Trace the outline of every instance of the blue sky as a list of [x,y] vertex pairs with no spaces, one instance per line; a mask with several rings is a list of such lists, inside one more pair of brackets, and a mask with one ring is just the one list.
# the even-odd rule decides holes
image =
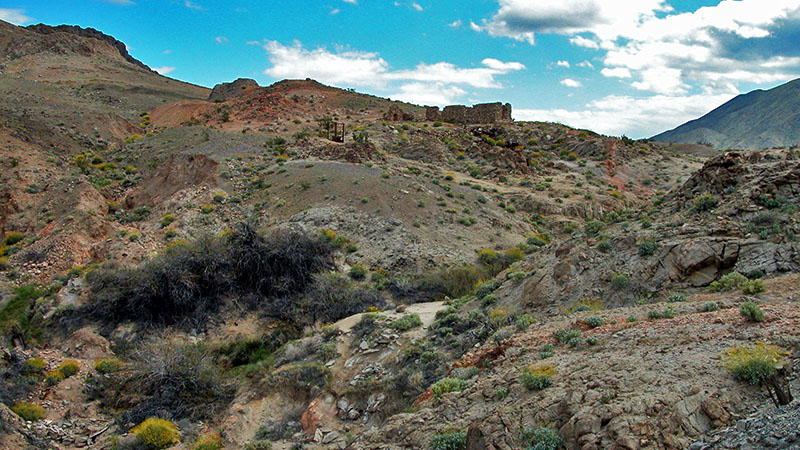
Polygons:
[[262,86],[284,78],[314,78],[324,83],[419,104],[444,104],[500,101],[513,103],[515,119],[555,121],[612,135],[647,137],[702,115],[741,92],[776,86],[800,76],[800,0],[331,0],[313,1],[153,0],[5,0],[0,8],[0,18],[19,24],[71,24],[96,28],[125,42],[133,56],[170,77],[210,87],[240,77],[255,78]]

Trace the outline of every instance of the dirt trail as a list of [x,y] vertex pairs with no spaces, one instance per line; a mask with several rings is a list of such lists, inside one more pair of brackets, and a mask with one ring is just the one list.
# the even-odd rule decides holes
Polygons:
[[[400,313],[393,311],[385,311],[380,314],[391,319],[396,319],[406,315],[415,313],[418,314],[422,322],[422,328],[425,329],[432,324],[435,319],[435,313],[447,307],[444,301],[437,302],[419,303],[408,306],[404,312]],[[344,333],[348,333],[352,330],[353,326],[359,322],[365,313],[359,313],[340,320],[333,325]]]

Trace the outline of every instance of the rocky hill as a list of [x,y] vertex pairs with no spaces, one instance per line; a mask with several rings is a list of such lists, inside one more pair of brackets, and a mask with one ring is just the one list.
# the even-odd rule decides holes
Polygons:
[[[800,201],[800,156],[792,149],[722,153],[700,146],[614,138],[550,123],[496,121],[470,125],[426,119],[425,108],[331,87],[312,80],[285,80],[264,88],[247,79],[220,85],[212,91],[165,78],[130,60],[113,38],[91,31],[57,27],[32,30],[0,23],[0,166],[0,448],[206,449],[464,449],[737,448],[743,445],[789,447],[798,443],[788,392],[798,393],[797,363],[800,352],[798,205]],[[767,432],[745,432],[779,414],[781,420]],[[331,134],[333,123],[345,130],[342,143]],[[754,360],[758,371],[741,370]]]
[[699,143],[712,146],[718,149],[760,149],[796,146],[800,144],[800,129],[798,129],[798,103],[800,96],[800,78],[769,90],[757,90],[736,97],[698,119],[690,121],[672,130],[656,135],[652,139],[665,142]]

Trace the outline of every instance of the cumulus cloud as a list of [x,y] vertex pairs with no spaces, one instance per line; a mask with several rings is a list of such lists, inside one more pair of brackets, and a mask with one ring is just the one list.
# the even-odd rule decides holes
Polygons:
[[628,96],[609,96],[590,102],[582,109],[570,111],[563,109],[514,109],[514,119],[556,122],[579,128],[585,128],[605,134],[618,136],[624,134],[634,138],[648,137],[674,127],[679,124],[698,117],[732,98],[735,94],[703,94],[684,96],[674,96],[658,95],[640,98]]
[[459,19],[448,24],[448,26],[453,28],[457,28],[461,27],[462,23],[462,21],[463,20]]
[[174,71],[176,67],[167,66],[164,66],[155,68],[152,69],[161,75],[165,75],[170,73]]
[[562,67],[568,68],[570,67],[570,63],[567,61],[564,60],[560,60],[556,62],[557,66]]
[[718,5],[702,7],[693,12],[675,13],[666,0],[547,0],[532,2],[525,0],[499,0],[499,11],[479,28],[495,36],[502,36],[534,43],[534,33],[551,33],[569,36],[573,45],[606,52],[604,63],[608,68],[603,75],[632,78],[631,86],[640,90],[664,94],[683,94],[692,87],[713,88],[719,84],[726,90],[730,84],[743,81],[762,82],[785,80],[798,74],[800,67],[795,58],[800,57],[800,47],[786,44],[800,38],[800,4],[795,0],[721,0]]
[[622,67],[614,68],[610,68],[606,67],[601,70],[601,74],[606,77],[629,78],[631,78],[631,74],[629,69]]
[[217,36],[216,38],[215,36],[215,41],[219,44],[224,44],[229,42],[229,40],[227,37],[223,36]]
[[339,8],[335,8],[331,10],[329,14],[331,15],[335,15],[338,14],[341,10]]
[[342,0],[346,3],[355,4],[357,4],[357,0]]
[[415,2],[414,1],[411,5],[412,8],[419,12],[423,11],[423,7],[417,3]]
[[8,22],[15,25],[22,25],[30,22],[34,19],[25,15],[25,11],[21,9],[12,9],[0,8],[0,20]]
[[594,65],[589,61],[587,60],[585,60],[577,64],[578,67],[582,67],[587,68],[594,69]]
[[194,3],[189,0],[185,0],[184,3],[185,6],[190,9],[199,10],[203,10],[203,8],[201,5]]
[[583,86],[581,82],[573,79],[567,78],[562,80],[561,79],[560,84],[561,84],[568,87],[575,88],[581,87]]
[[329,50],[325,48],[307,49],[298,41],[289,46],[276,41],[265,41],[264,48],[272,65],[265,73],[274,78],[312,78],[321,82],[341,86],[357,86],[375,88],[392,94],[393,98],[439,105],[447,104],[466,94],[465,87],[481,89],[503,87],[496,77],[512,72],[524,70],[525,66],[518,62],[506,62],[491,58],[485,58],[479,67],[460,67],[448,62],[420,63],[411,69],[391,70],[388,62],[375,53],[348,49]]

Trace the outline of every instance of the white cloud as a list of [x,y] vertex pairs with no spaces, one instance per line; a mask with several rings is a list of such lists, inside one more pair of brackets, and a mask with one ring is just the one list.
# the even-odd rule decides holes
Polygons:
[[582,67],[587,68],[594,69],[594,67],[592,63],[587,60],[585,60],[577,64],[578,67]]
[[449,23],[448,26],[453,28],[457,28],[461,26],[462,25],[462,21],[463,20],[459,19],[453,22]]
[[338,14],[341,10],[339,8],[335,8],[331,10],[329,14],[331,15],[335,15]]
[[176,67],[164,66],[162,67],[153,68],[153,70],[154,70],[161,75],[165,75],[170,73],[174,71]]
[[570,67],[570,63],[568,61],[564,60],[560,60],[556,62],[557,66],[562,67],[568,68]]
[[400,91],[390,95],[390,98],[421,105],[431,105],[442,106],[456,103],[457,99],[465,95],[466,91],[456,86],[448,85],[441,83],[408,83],[400,86]]
[[423,7],[417,3],[415,2],[411,4],[411,7],[416,10],[420,12],[423,11]]
[[520,62],[506,62],[491,58],[485,58],[479,67],[459,67],[449,62],[421,63],[411,69],[391,70],[389,64],[376,53],[345,49],[330,51],[324,48],[318,48],[314,50],[305,49],[300,42],[295,41],[292,45],[284,45],[276,41],[265,41],[264,46],[272,65],[264,73],[276,79],[291,78],[312,78],[324,83],[345,87],[356,86],[369,87],[393,93],[391,97],[433,104],[442,105],[466,94],[464,87],[479,88],[499,88],[503,85],[497,80],[498,76],[526,69]]
[[25,11],[21,9],[12,9],[0,8],[0,20],[8,22],[15,25],[22,25],[31,22],[33,19],[25,14]]
[[583,87],[582,83],[576,80],[568,78],[561,80],[560,83],[561,84],[568,87],[574,88]]
[[619,135],[626,134],[634,138],[649,137],[677,126],[687,121],[698,117],[731,99],[735,94],[702,94],[686,96],[672,96],[658,95],[640,98],[625,96],[609,96],[590,102],[582,110],[572,111],[561,109],[526,109],[514,108],[514,119],[557,122],[580,128],[590,129],[608,135]]
[[227,37],[223,36],[217,36],[216,38],[215,36],[215,41],[219,44],[224,44],[229,42],[229,40]]
[[184,3],[186,7],[191,9],[198,10],[202,10],[204,9],[201,5],[194,3],[189,0],[185,0]]
[[629,69],[623,67],[615,68],[606,68],[601,69],[601,74],[606,77],[629,78],[632,76]]
[[247,41],[246,44],[247,45],[253,46],[258,45],[260,46],[262,43],[260,41],[256,41],[255,40],[251,41]]
[[732,86],[742,82],[760,83],[789,80],[800,74],[800,48],[794,44],[800,31],[800,2],[796,0],[720,0],[718,4],[699,8],[695,11],[678,13],[664,0],[498,0],[499,8],[493,16],[476,26],[475,30],[534,44],[535,32],[565,35],[573,45],[604,53],[604,75],[630,79],[632,88],[656,94],[679,95],[694,91],[728,92]]
[[357,0],[342,0],[346,3],[355,4],[357,4]]
[[108,3],[122,5],[134,5],[135,3],[131,0],[100,0]]
[[162,51],[162,54],[166,54],[167,55],[172,53],[172,50],[170,49],[166,49]]
[[570,39],[570,43],[577,46],[582,47],[593,49],[600,49],[599,44],[593,40],[585,38],[581,36],[576,36]]
[[472,21],[470,21],[470,28],[474,31],[479,32],[483,30],[483,27],[480,26]]

